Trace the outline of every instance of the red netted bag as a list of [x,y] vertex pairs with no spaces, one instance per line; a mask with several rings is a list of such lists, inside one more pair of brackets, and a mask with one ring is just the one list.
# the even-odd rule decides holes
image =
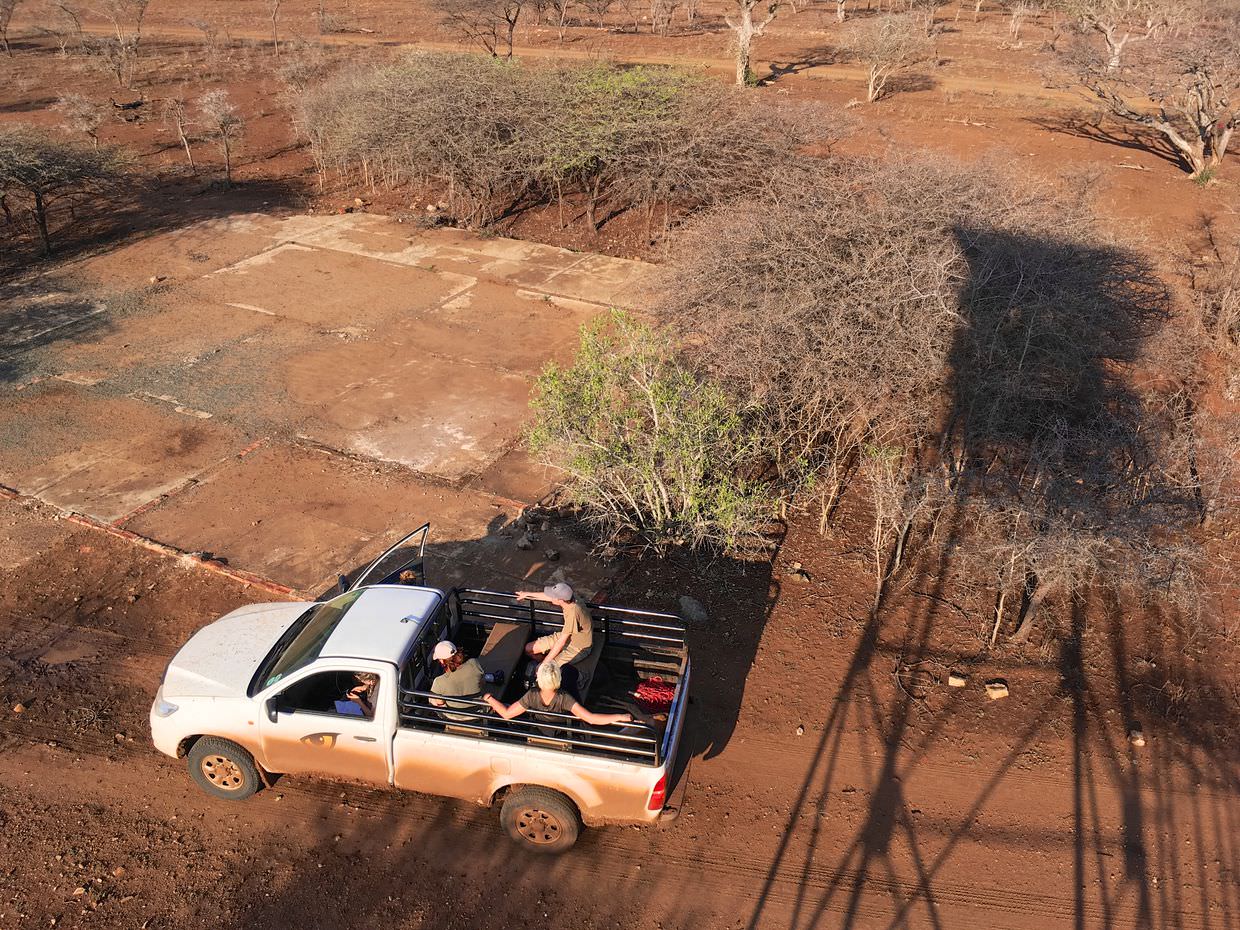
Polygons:
[[660,676],[652,676],[639,684],[634,694],[637,703],[646,713],[652,713],[669,710],[675,696],[675,687]]

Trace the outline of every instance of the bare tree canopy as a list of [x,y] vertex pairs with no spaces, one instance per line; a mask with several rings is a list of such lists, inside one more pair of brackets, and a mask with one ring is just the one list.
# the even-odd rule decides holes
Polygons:
[[2,43],[5,51],[8,56],[12,57],[12,50],[9,42],[8,35],[9,27],[16,8],[20,0],[0,0],[0,43]]
[[225,185],[232,186],[232,162],[234,149],[244,132],[245,126],[243,117],[226,90],[218,89],[205,94],[200,101],[200,109],[203,124],[219,144],[225,163]]
[[1112,71],[1120,66],[1125,49],[1132,43],[1149,42],[1187,10],[1187,4],[1177,3],[1172,0],[1058,0],[1058,5],[1065,13],[1102,38],[1106,45],[1105,68]]
[[1109,67],[1078,49],[1069,58],[1080,86],[1102,103],[1111,116],[1146,131],[1136,138],[1153,149],[1163,148],[1195,178],[1208,178],[1222,163],[1240,116],[1240,49],[1225,28],[1208,29],[1202,26],[1189,35],[1136,49],[1126,57],[1122,66]]
[[104,107],[80,94],[74,93],[60,96],[52,108],[62,114],[66,128],[86,135],[96,150],[99,146],[98,132],[104,120],[106,111]]
[[801,118],[798,111],[762,107],[719,84],[669,68],[592,65],[557,68],[529,68],[500,59],[417,54],[391,64],[348,71],[301,95],[299,125],[310,140],[320,171],[360,172],[367,182],[393,185],[434,180],[445,186],[452,211],[468,224],[488,223],[520,202],[557,202],[563,212],[568,196],[579,198],[587,227],[596,230],[606,214],[643,207],[649,228],[660,206],[666,223],[673,207],[689,210],[757,186],[773,168],[789,160],[800,143],[831,131],[832,121]]
[[515,31],[528,0],[431,0],[431,8],[440,16],[444,27],[469,42],[476,43],[492,56],[498,56],[502,53],[506,58],[512,59]]
[[45,132],[30,126],[0,127],[0,195],[12,195],[27,202],[38,227],[45,255],[52,251],[48,212],[59,203],[69,203],[78,198],[105,192],[124,176],[128,162],[120,152],[49,140]]
[[846,31],[842,48],[867,68],[867,102],[873,102],[886,95],[889,79],[930,58],[934,50],[934,43],[927,33],[924,19],[910,13],[898,14],[882,14],[857,21]]
[[750,407],[757,406],[775,483],[769,493],[818,501],[826,517],[850,478],[867,494],[873,512],[876,597],[904,557],[912,526],[952,521],[962,545],[993,578],[997,596],[1022,607],[1022,636],[1044,599],[1066,596],[1099,577],[1126,584],[1144,575],[1169,589],[1183,582],[1180,548],[1221,486],[1224,468],[1198,469],[1191,451],[1199,425],[1179,393],[1140,392],[1127,375],[1142,363],[1176,376],[1164,362],[1144,362],[1171,313],[1167,290],[1142,254],[1117,241],[1081,210],[1044,197],[994,171],[923,159],[873,167],[837,163],[832,171],[790,172],[776,189],[702,215],[677,241],[656,306],[691,365]]

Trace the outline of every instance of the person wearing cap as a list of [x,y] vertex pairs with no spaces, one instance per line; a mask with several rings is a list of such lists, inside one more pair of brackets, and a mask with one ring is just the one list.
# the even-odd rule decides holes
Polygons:
[[[452,642],[445,640],[437,643],[432,653],[432,658],[440,663],[443,670],[432,682],[431,689],[433,694],[477,700],[482,694],[483,683],[495,683],[497,675],[486,674],[477,659],[469,658]],[[474,705],[463,702],[431,698],[429,702],[438,707],[447,707],[476,713],[479,709]],[[467,723],[471,718],[466,715],[443,712],[443,718]]]
[[532,591],[521,591],[514,593],[517,600],[537,600],[551,603],[561,608],[564,616],[564,626],[559,632],[540,637],[527,645],[525,651],[527,656],[544,662],[571,663],[577,658],[588,654],[593,644],[593,622],[584,601],[576,595],[572,587],[566,583],[562,582],[544,588],[542,592]]

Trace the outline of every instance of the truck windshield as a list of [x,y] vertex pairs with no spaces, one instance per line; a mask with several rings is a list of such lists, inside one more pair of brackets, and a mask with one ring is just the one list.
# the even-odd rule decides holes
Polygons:
[[328,639],[347,611],[363,592],[356,590],[339,596],[316,606],[307,612],[290,630],[295,635],[282,639],[265,662],[260,690],[270,686],[316,659]]

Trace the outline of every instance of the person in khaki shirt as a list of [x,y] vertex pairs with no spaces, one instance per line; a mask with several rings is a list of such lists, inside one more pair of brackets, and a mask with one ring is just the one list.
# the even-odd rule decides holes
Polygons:
[[593,644],[593,626],[590,614],[583,600],[575,595],[573,588],[562,582],[545,588],[542,592],[522,591],[514,593],[517,600],[538,600],[553,604],[561,608],[564,616],[564,626],[560,632],[540,637],[526,645],[525,652],[528,657],[544,662],[563,664],[572,663],[576,658],[588,654]]

